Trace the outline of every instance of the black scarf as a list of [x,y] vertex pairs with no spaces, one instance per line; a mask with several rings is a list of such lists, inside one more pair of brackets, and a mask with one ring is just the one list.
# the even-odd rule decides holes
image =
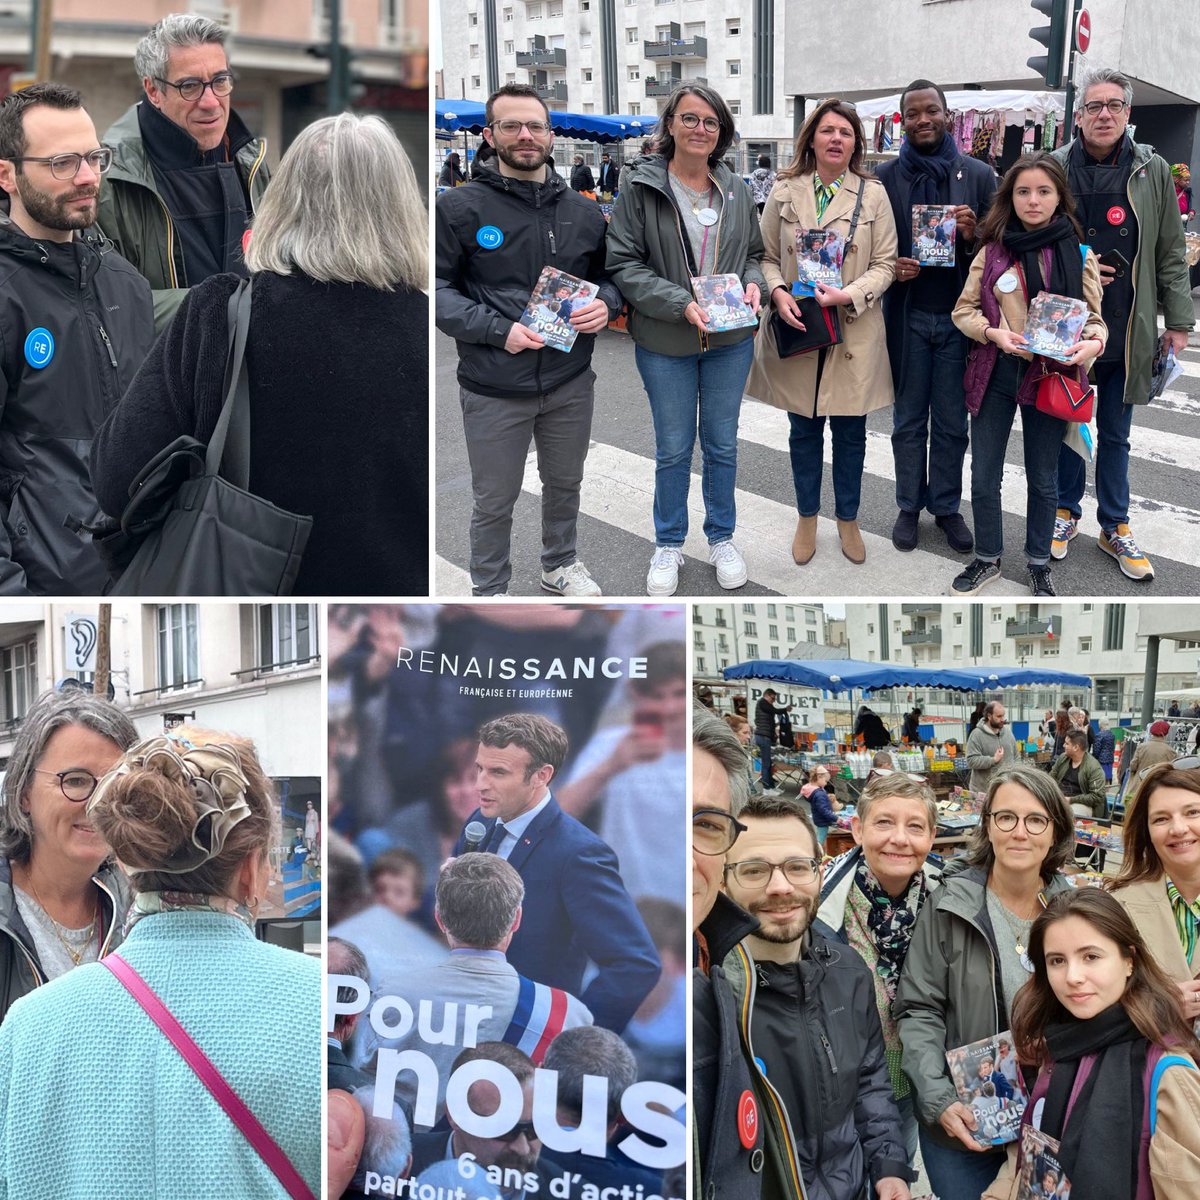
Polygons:
[[[1144,1075],[1149,1044],[1118,1003],[1088,1021],[1072,1019],[1046,1027],[1047,1052],[1053,1064],[1040,1129],[1061,1142],[1059,1160],[1072,1185],[1072,1193],[1091,1200],[1127,1200],[1136,1195],[1144,1105]],[[1077,1076],[1080,1058],[1092,1054],[1099,1056],[1066,1117],[1067,1104]]]
[[[1014,215],[1003,235],[1003,246],[1022,266],[1030,301],[1041,291],[1083,300],[1083,274],[1081,250],[1078,235],[1068,219],[1060,214],[1043,227],[1027,231]],[[1044,278],[1042,249],[1051,247],[1051,260],[1049,278]]]
[[950,171],[960,155],[952,137],[945,133],[941,145],[928,153],[922,153],[907,139],[900,148],[898,163],[899,188],[888,189],[897,231],[897,253],[899,257],[910,257],[912,249],[912,206],[918,204],[948,204]]
[[902,895],[894,898],[887,893],[871,870],[864,855],[856,867],[854,883],[869,902],[868,927],[876,946],[878,957],[877,972],[882,981],[890,1005],[894,1002],[901,971],[908,951],[917,917],[928,895],[928,886],[923,869],[918,870]]

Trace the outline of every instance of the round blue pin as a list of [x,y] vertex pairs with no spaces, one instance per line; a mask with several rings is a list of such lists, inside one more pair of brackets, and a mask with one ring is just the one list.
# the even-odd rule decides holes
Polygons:
[[477,230],[476,239],[479,246],[486,250],[493,250],[500,247],[504,240],[504,234],[497,226],[487,225]]
[[27,363],[33,368],[41,369],[47,366],[54,356],[55,346],[54,338],[50,331],[44,327],[37,327],[30,331],[24,343],[24,352]]

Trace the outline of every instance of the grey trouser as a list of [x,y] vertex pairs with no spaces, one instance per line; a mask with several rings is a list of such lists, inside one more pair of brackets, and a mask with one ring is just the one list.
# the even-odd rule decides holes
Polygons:
[[590,368],[554,390],[534,397],[500,398],[479,394],[459,386],[464,429],[472,475],[473,509],[470,530],[470,569],[474,595],[489,595],[506,590],[511,576],[509,557],[513,509],[520,493],[531,437],[536,447],[542,494],[542,570],[551,571],[576,560],[576,530],[584,461],[588,450],[593,410],[595,374]]

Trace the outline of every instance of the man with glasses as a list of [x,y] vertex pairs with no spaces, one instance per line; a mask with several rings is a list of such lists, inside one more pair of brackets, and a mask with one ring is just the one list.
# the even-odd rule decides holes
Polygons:
[[[1133,92],[1132,82],[1118,71],[1103,67],[1085,76],[1077,116],[1080,136],[1053,154],[1066,169],[1087,243],[1098,256],[1104,292],[1102,311],[1110,336],[1094,368],[1098,394],[1095,469],[1100,549],[1115,559],[1122,573],[1134,580],[1153,580],[1153,566],[1134,540],[1129,523],[1129,455],[1133,406],[1149,403],[1153,359],[1159,342],[1179,353],[1187,346],[1194,319],[1182,224],[1169,164],[1148,145],[1135,143],[1127,131]],[[1070,541],[1077,535],[1086,480],[1086,463],[1065,442],[1059,457],[1059,499],[1051,552],[1054,559],[1065,559]],[[1160,336],[1157,324],[1160,305],[1167,331]]]
[[1017,765],[1017,750],[1015,740],[1008,727],[1005,706],[999,700],[992,700],[985,705],[983,715],[967,739],[965,750],[965,761],[970,770],[969,789],[974,792],[986,792],[993,775]]
[[163,18],[139,41],[133,61],[146,97],[126,111],[105,134],[105,143],[114,148],[114,164],[98,220],[103,231],[148,280],[154,290],[156,326],[161,330],[180,304],[186,289],[215,274],[229,272],[245,275],[241,246],[252,214],[268,183],[265,139],[254,137],[230,104],[235,81],[225,52],[225,29],[204,15],[174,13]]
[[102,517],[91,487],[88,463],[93,435],[127,387],[154,341],[150,288],[126,260],[108,250],[95,227],[103,176],[112,161],[75,89],[47,81],[10,94],[0,104],[0,396],[0,595],[95,595],[101,592],[108,575],[89,538],[73,530]]
[[[590,367],[595,336],[619,310],[622,298],[604,269],[606,224],[598,206],[570,189],[550,165],[553,140],[547,107],[529,85],[509,84],[488,97],[483,138],[497,155],[476,172],[471,184],[442,193],[436,204],[436,320],[438,329],[456,339],[459,361],[457,373],[474,500],[470,529],[470,570],[474,595],[504,594],[511,578],[510,547],[513,510],[522,488],[531,439],[536,447],[541,487],[542,536],[541,589],[564,596],[596,596],[602,592],[576,554],[576,535],[582,477],[591,431],[595,376]],[[541,335],[519,322],[541,273],[548,266],[598,285],[598,297],[572,311],[569,322],[578,335],[569,351],[547,348]]]
[[748,802],[739,819],[746,828],[726,856],[724,887],[730,897],[759,920],[759,929],[745,938],[725,959],[724,968],[735,997],[745,1039],[757,1063],[755,1086],[766,1102],[759,1105],[775,1135],[767,1138],[768,1167],[780,1196],[813,1200],[859,1200],[866,1193],[876,1200],[909,1200],[911,1172],[887,1068],[872,974],[856,950],[828,939],[828,930],[813,924],[819,903],[821,872],[816,831],[803,807],[791,799],[759,797]]

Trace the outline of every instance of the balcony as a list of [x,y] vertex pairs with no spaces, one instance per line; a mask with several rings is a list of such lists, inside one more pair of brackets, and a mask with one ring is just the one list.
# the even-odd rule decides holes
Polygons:
[[566,52],[564,48],[536,47],[530,50],[516,53],[516,66],[520,68],[535,69],[566,69]]
[[901,606],[902,615],[941,617],[941,603],[934,601],[922,601],[924,602],[904,603]]
[[902,645],[907,646],[940,646],[942,642],[942,629],[938,627],[930,627],[919,629],[903,632],[902,637]]
[[687,39],[666,39],[659,41],[644,41],[644,55],[647,59],[677,61],[705,60],[707,56],[707,41],[703,36]]
[[[666,79],[647,78],[645,93],[648,98],[669,96],[678,85],[685,80],[680,76],[673,76]],[[685,82],[701,85],[707,85],[707,79],[702,76],[689,78]]]
[[1022,619],[1010,618],[1006,621],[1005,636],[1011,638],[1027,638],[1047,640],[1061,638],[1062,618],[1058,615],[1049,617],[1030,617]]
[[566,82],[561,81],[553,84],[533,84],[534,88],[538,98],[548,103],[566,103],[568,91]]

